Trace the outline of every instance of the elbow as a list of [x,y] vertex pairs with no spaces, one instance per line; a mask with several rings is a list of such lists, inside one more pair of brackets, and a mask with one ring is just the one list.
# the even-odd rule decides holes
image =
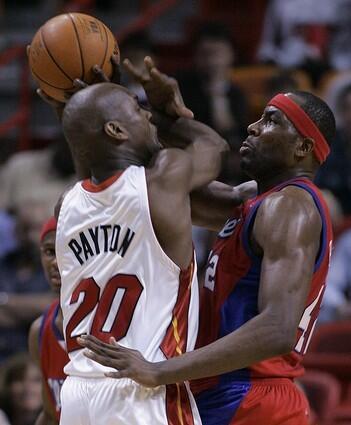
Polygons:
[[230,150],[230,147],[228,142],[224,139],[220,137],[219,136],[219,141],[218,143],[219,147],[222,152],[226,152]]
[[290,353],[294,349],[296,342],[296,327],[291,326],[290,323],[285,323],[280,320],[272,320],[267,323],[270,335],[268,338],[270,340],[266,342],[268,347],[270,347],[269,352],[270,350],[269,356],[273,357]]
[[285,333],[283,329],[280,334],[276,339],[276,341],[274,345],[274,354],[275,356],[284,355],[290,353],[294,348],[296,342],[295,337],[296,334],[286,333]]

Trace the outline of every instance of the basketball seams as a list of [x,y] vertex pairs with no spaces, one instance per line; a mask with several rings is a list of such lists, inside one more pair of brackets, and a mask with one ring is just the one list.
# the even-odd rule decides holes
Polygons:
[[37,80],[39,80],[44,83],[53,88],[60,90],[69,91],[75,88],[73,85],[67,88],[63,87],[59,87],[55,86],[51,83],[45,80],[41,77],[32,69],[31,70],[31,71]]
[[81,65],[82,70],[82,74],[80,78],[83,82],[84,81],[85,73],[85,68],[83,54],[81,43],[78,30],[75,23],[71,13],[66,14],[68,15],[71,20],[76,36],[79,49],[80,53]]
[[[43,28],[41,28],[39,34],[44,47],[49,56],[58,69],[58,70],[62,72],[62,74],[66,77],[73,83],[73,79],[67,74],[57,62],[50,51],[46,43],[44,34],[43,33]],[[50,85],[52,85],[52,87],[56,87],[51,84],[52,83],[47,83],[45,80],[41,79],[41,80]]]
[[100,68],[103,69],[103,66],[105,62],[108,50],[109,44],[109,38],[107,32],[107,30],[104,24],[102,24],[104,30],[105,36],[105,51],[102,62],[101,63]]

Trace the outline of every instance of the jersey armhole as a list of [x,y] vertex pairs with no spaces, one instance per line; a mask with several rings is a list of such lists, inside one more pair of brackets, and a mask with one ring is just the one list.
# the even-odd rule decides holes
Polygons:
[[46,320],[49,313],[50,307],[51,306],[49,306],[41,317],[41,321],[38,336],[38,343],[39,351],[41,351],[42,346],[42,342],[44,330]]
[[181,270],[179,266],[165,253],[158,240],[155,232],[150,213],[149,201],[148,196],[148,191],[146,177],[145,168],[140,166],[140,185],[138,189],[139,196],[140,202],[140,206],[146,226],[146,230],[150,237],[150,239],[153,243],[155,250],[155,254],[157,254],[160,260],[172,271],[180,274]]

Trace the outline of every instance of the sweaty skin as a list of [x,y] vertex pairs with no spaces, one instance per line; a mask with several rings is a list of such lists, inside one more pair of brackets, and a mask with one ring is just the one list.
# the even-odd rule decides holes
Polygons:
[[[270,194],[259,207],[251,235],[251,247],[262,259],[258,304],[259,314],[235,331],[202,348],[165,361],[153,364],[147,362],[136,350],[129,350],[119,345],[112,338],[109,344],[104,344],[90,336],[81,337],[78,342],[89,349],[84,354],[100,363],[118,370],[107,375],[115,378],[128,377],[146,386],[154,386],[218,375],[249,366],[265,359],[290,352],[294,347],[297,328],[304,308],[317,254],[319,249],[321,226],[320,216],[311,196],[300,188],[289,186],[279,192]],[[282,112],[270,105],[265,110],[261,119],[248,127],[249,136],[241,147],[242,166],[249,176],[255,178],[258,183],[258,192],[262,193],[283,182],[295,177],[313,178],[317,168],[316,161],[313,154],[314,141],[300,136],[292,124]],[[216,227],[204,213],[201,222],[212,228]],[[227,210],[221,215],[219,211],[216,224],[224,223]],[[290,95],[297,103],[302,101],[294,95]]]
[[[41,259],[44,271],[47,279],[50,284],[52,290],[58,297],[59,295],[61,281],[57,266],[55,250],[55,240],[56,232],[52,231],[45,235],[40,245]],[[32,358],[41,370],[39,339],[39,336],[42,322],[44,319],[44,315],[42,315],[33,322],[30,328],[28,339],[29,351]],[[58,424],[55,413],[49,400],[49,395],[43,377],[42,378],[42,392],[43,408],[38,417],[34,425],[56,425]],[[56,320],[56,327],[63,333],[62,318],[61,309]]]

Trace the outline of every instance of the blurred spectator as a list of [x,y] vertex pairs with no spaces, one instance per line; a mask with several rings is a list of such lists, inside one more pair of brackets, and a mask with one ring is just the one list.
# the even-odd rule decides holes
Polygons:
[[[11,157],[2,167],[0,171],[0,175],[2,183],[2,189],[0,193],[0,209],[15,210],[27,207],[28,202],[37,204],[44,209],[45,213],[44,219],[52,215],[53,209],[59,197],[66,188],[75,181],[73,162],[69,150],[67,143],[63,140],[58,140],[46,148],[38,151],[26,151],[17,153]],[[40,224],[44,221],[40,219]]]
[[17,216],[16,230],[18,243],[17,249],[9,253],[0,261],[0,363],[7,357],[16,352],[26,349],[28,327],[33,320],[42,313],[46,306],[52,299],[48,286],[41,267],[38,244],[40,228],[43,221],[36,223],[35,219],[42,215],[28,203],[25,208],[19,210]]
[[335,247],[332,253],[328,275],[326,289],[319,317],[320,322],[332,321],[340,319],[351,319],[351,230],[346,230],[335,243]]
[[280,70],[267,81],[266,92],[267,93],[266,100],[267,102],[278,93],[285,93],[293,91],[298,89],[298,85],[296,80],[292,74],[292,72],[288,70]]
[[12,425],[34,425],[36,418],[41,407],[41,378],[39,370],[35,364],[33,363],[28,355],[23,353],[10,358],[2,368],[2,377],[0,391],[0,408],[4,411]]
[[209,23],[201,27],[195,38],[194,68],[177,76],[185,103],[194,113],[196,119],[216,129],[229,143],[232,149],[232,155],[227,155],[228,162],[221,179],[234,184],[241,180],[238,152],[239,147],[247,134],[247,100],[239,87],[233,83],[231,76],[235,58],[235,54],[231,39],[230,34],[222,24],[214,23]]
[[337,234],[339,236],[338,232],[344,227],[345,221],[341,204],[334,194],[329,190],[323,189],[321,190],[324,199],[328,207],[330,213],[330,217],[333,229],[334,237],[335,242]]
[[314,82],[318,80],[324,71],[328,68],[326,54],[329,38],[329,28],[335,21],[335,7],[334,0],[271,0],[267,8],[265,18],[263,31],[261,41],[257,55],[259,60],[264,62],[273,63],[285,68],[302,68],[309,72]]
[[[143,75],[146,71],[144,61],[145,56],[151,56],[155,62],[156,62],[152,43],[146,31],[140,31],[131,34],[122,42],[121,47],[122,60],[128,58],[132,63]],[[146,96],[143,88],[137,81],[133,80],[129,74],[123,72],[122,77],[122,84],[138,96],[139,103],[143,104],[147,104]]]
[[336,111],[339,119],[338,124],[336,138],[333,144],[330,155],[326,162],[321,168],[316,178],[316,182],[319,187],[329,189],[338,199],[341,203],[343,210],[345,214],[351,214],[351,169],[350,165],[351,161],[351,83],[342,89],[337,97],[336,104]]
[[351,29],[351,0],[331,0],[335,6],[335,20],[330,40],[328,53],[329,57],[329,61],[332,68],[340,71],[349,70],[351,69],[351,55],[350,51]]
[[5,414],[1,409],[0,411],[0,425],[11,425],[9,421],[8,420],[8,419]]
[[15,219],[10,215],[4,211],[0,211],[0,260],[6,255],[11,252],[15,249],[17,244],[15,237]]

